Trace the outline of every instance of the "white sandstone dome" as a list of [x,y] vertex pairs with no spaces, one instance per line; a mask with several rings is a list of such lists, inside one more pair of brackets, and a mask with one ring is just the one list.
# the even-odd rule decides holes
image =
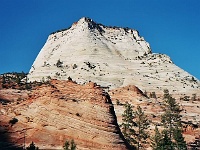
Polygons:
[[114,88],[131,84],[138,86],[141,90],[154,91],[162,91],[167,88],[172,92],[177,93],[185,93],[189,91],[192,93],[199,93],[199,81],[194,77],[175,65],[167,55],[159,54],[153,54],[149,45],[138,33],[137,31],[129,28],[110,27],[95,23],[94,21],[88,18],[82,18],[77,22],[76,22],[68,29],[55,32],[50,35],[49,36],[45,44],[38,55],[33,64],[28,75],[28,81],[44,81],[53,78],[64,80],[67,80],[69,76],[78,83],[82,84],[89,81],[92,81],[103,86]]

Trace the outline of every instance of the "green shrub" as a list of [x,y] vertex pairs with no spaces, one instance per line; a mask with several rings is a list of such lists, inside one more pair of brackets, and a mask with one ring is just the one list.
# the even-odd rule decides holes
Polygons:
[[56,64],[56,66],[59,67],[57,68],[62,67],[63,62],[59,61],[61,60],[59,59]]
[[11,123],[11,127],[12,126],[18,122],[18,119],[16,118],[12,118],[9,122],[10,125]]
[[66,150],[76,150],[76,145],[73,139],[72,139],[70,143],[67,139],[63,146],[63,149]]
[[25,149],[28,150],[39,150],[39,148],[35,146],[34,142],[32,140],[32,143]]

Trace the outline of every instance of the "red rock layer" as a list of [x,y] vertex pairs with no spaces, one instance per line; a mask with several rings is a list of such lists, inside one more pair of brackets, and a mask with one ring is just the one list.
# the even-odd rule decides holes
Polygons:
[[[1,107],[2,112],[0,116],[1,126],[6,128],[10,133],[12,141],[19,145],[23,145],[25,134],[25,141],[27,145],[34,141],[34,143],[42,149],[47,148],[52,149],[57,149],[62,148],[63,143],[67,140],[73,139],[77,145],[77,149],[92,149],[96,150],[103,149],[111,149],[120,150],[127,149],[119,130],[113,106],[109,97],[103,90],[99,88],[93,83],[89,83],[85,85],[79,85],[71,81],[64,81],[52,80],[50,84],[42,85],[31,92],[28,99],[18,104],[11,104],[5,107]],[[18,121],[12,127],[7,124],[13,118],[17,118]]]

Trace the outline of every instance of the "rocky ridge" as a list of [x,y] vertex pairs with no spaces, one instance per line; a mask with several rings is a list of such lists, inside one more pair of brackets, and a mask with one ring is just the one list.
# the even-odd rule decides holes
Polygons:
[[52,33],[48,38],[45,44],[38,55],[33,64],[28,75],[29,81],[45,81],[53,78],[57,79],[66,80],[69,76],[78,83],[82,84],[91,81],[111,89],[126,86],[131,84],[137,86],[143,91],[162,93],[165,88],[169,89],[170,93],[181,96],[182,95],[187,94],[191,95],[195,93],[199,95],[200,88],[200,84],[199,80],[177,66],[172,61],[169,56],[162,54],[158,54],[152,53],[150,46],[139,34],[136,30],[126,28],[114,27],[110,27],[95,23],[94,21],[88,18],[82,18],[77,22],[76,22],[68,29]]
[[[5,106],[1,105],[0,121],[1,129],[1,135],[10,133],[10,138],[12,142],[22,146],[24,141],[24,133],[26,140],[26,145],[33,141],[42,149],[61,149],[63,144],[66,140],[73,139],[77,145],[77,149],[85,150],[94,149],[92,150],[99,149],[127,149],[122,135],[118,126],[113,106],[111,101],[109,95],[100,88],[91,82],[85,85],[79,85],[71,81],[64,81],[52,80],[50,84],[44,84],[31,91],[28,95],[23,97],[24,99],[20,101],[15,100],[11,103]],[[13,117],[17,120],[14,124],[9,124]],[[0,91],[1,95],[3,91]]]

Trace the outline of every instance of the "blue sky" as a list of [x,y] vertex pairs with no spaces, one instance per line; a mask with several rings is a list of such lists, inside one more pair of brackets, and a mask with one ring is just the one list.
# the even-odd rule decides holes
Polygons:
[[125,27],[129,27],[138,30],[141,36],[143,36],[147,42],[149,42],[153,52],[158,53],[163,53],[169,55],[175,64],[196,77],[200,80],[200,0],[97,0],[99,1],[91,0],[0,0],[0,69],[0,73],[11,72],[15,71],[19,72],[23,71],[28,72],[34,60],[46,41],[49,34],[52,32],[60,29],[67,28],[74,22],[85,16],[90,18],[99,23],[106,25]]

